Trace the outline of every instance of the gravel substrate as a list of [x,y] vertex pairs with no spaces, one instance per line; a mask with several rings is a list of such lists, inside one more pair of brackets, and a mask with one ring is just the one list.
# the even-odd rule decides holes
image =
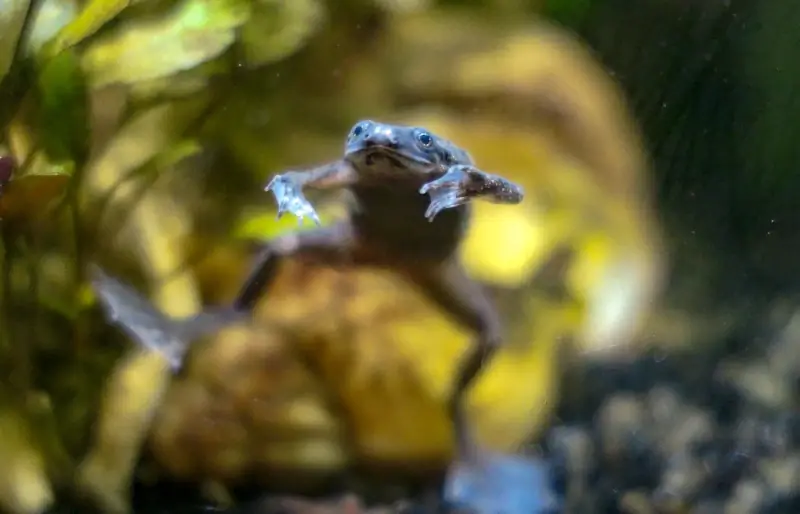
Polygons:
[[664,358],[650,355],[625,366],[598,366],[584,374],[564,403],[559,423],[551,429],[545,441],[546,454],[555,467],[556,488],[565,494],[564,512],[588,513],[685,513],[756,514],[800,513],[800,412],[798,408],[800,377],[800,317],[794,316],[785,321],[778,337],[738,337],[676,357]]

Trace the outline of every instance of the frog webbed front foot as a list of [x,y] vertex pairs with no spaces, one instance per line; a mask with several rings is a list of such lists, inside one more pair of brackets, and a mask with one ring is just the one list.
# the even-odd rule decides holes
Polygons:
[[431,222],[440,211],[468,203],[471,199],[479,198],[496,203],[505,203],[510,204],[519,203],[525,195],[522,187],[499,176],[487,173],[469,165],[456,165],[449,168],[443,176],[422,186],[420,194],[430,194],[431,202],[424,216]]
[[302,181],[297,179],[297,174],[294,172],[288,172],[274,176],[264,189],[266,191],[271,191],[275,197],[278,205],[278,210],[277,214],[278,218],[282,217],[285,213],[289,212],[297,217],[300,224],[305,217],[312,219],[316,225],[320,226],[320,220],[314,208],[304,195],[302,191]]

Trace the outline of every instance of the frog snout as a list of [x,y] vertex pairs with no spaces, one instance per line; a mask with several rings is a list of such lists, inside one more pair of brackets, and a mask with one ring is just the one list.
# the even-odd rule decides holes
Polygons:
[[366,147],[377,147],[397,148],[399,145],[398,138],[394,132],[387,130],[382,130],[378,128],[372,131],[364,137],[364,143]]

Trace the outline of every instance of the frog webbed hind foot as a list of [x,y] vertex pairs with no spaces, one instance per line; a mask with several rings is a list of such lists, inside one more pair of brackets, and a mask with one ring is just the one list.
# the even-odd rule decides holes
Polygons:
[[230,308],[207,310],[189,317],[177,319],[169,317],[160,311],[143,295],[130,286],[107,274],[99,266],[93,265],[88,269],[92,285],[110,321],[120,327],[131,339],[144,348],[161,354],[167,361],[174,372],[179,371],[192,341],[202,336],[214,333],[226,326],[241,320],[243,315]]
[[551,487],[549,469],[545,463],[535,458],[516,455],[506,455],[498,453],[483,452],[466,459],[457,460],[448,471],[444,487],[444,500],[447,505],[458,509],[477,514],[549,514],[558,512],[559,503]]

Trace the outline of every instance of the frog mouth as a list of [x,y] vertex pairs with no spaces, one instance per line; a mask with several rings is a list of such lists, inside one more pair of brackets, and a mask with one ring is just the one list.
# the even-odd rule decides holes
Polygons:
[[407,163],[404,163],[402,159],[392,154],[384,152],[372,152],[365,155],[364,161],[367,166],[372,166],[383,161],[387,162],[394,167],[403,167],[407,165]]
[[427,163],[418,160],[413,157],[388,147],[372,147],[363,149],[356,153],[361,154],[364,163],[368,166],[372,166],[387,163],[393,167],[397,168],[418,167]]

